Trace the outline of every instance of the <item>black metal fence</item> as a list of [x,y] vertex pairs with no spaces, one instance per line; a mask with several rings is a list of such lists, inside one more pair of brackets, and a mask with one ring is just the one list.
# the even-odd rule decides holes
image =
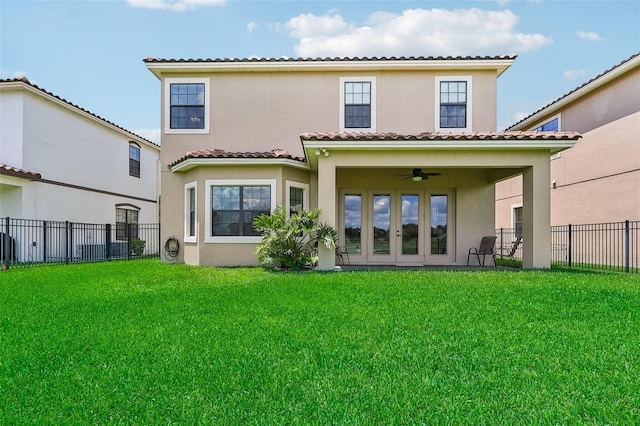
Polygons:
[[63,264],[97,262],[115,260],[128,260],[160,256],[160,224],[135,224],[131,223],[99,224],[79,223],[75,222],[20,219],[7,217],[2,219],[0,225],[0,262],[3,268],[26,267],[48,264]]
[[[552,266],[605,270],[640,273],[640,221],[627,221],[621,222],[593,224],[552,226],[551,228],[552,240],[551,247]],[[518,235],[515,228],[501,228],[496,230],[498,253],[507,253]],[[517,250],[515,257],[522,260],[522,247]],[[522,245],[527,244],[524,239]]]

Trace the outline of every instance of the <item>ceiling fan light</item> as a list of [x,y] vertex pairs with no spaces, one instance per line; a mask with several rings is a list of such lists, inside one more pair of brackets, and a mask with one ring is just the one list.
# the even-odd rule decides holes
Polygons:
[[422,176],[413,176],[412,179],[413,181],[418,182],[422,181]]

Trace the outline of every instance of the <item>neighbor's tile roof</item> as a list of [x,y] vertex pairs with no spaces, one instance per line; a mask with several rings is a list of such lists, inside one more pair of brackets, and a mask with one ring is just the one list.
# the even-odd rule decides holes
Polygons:
[[301,162],[305,162],[304,158],[292,156],[288,151],[280,149],[276,149],[266,152],[229,152],[219,149],[203,149],[205,150],[191,151],[187,152],[184,156],[170,164],[169,167],[172,167],[188,159],[194,159],[198,158],[207,159],[288,159]]
[[637,57],[640,56],[640,52],[635,54],[617,64],[605,71],[597,75],[588,81],[563,95],[546,105],[540,108],[534,112],[509,127],[508,129],[511,129],[515,127],[541,112],[552,106],[562,100],[593,83],[603,77],[627,63],[633,60]]
[[159,145],[128,130],[96,114],[50,92],[30,82],[27,77],[20,77],[12,79],[0,79],[0,84],[13,83],[23,83],[44,94],[51,96],[73,108],[88,114],[101,121],[115,127],[128,133],[155,146],[159,146]]
[[428,60],[432,61],[449,60],[494,60],[515,59],[517,55],[501,55],[499,56],[416,56],[408,56],[356,57],[292,58],[285,57],[275,58],[209,58],[205,59],[201,58],[193,59],[174,59],[154,58],[148,57],[142,60],[146,63],[199,63],[203,62],[226,63],[239,63],[244,62],[263,63],[267,62],[274,63],[316,62],[323,62],[327,61],[338,62],[342,62],[359,61],[364,62],[387,61],[421,61]]
[[358,141],[371,140],[382,141],[423,140],[427,141],[466,140],[571,140],[581,138],[580,134],[576,132],[545,132],[523,131],[509,131],[507,132],[425,132],[411,135],[388,132],[374,132],[370,133],[352,132],[320,133],[303,133],[300,137],[302,141]]
[[41,174],[24,170],[19,168],[14,167],[3,164],[0,164],[0,174],[5,175],[33,180],[37,180],[41,179]]

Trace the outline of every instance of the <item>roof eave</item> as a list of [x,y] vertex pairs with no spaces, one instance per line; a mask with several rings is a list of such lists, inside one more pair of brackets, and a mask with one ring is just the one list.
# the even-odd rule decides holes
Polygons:
[[170,172],[185,172],[197,167],[208,166],[236,166],[240,165],[253,166],[268,166],[279,165],[309,170],[309,163],[287,158],[186,158],[175,163],[169,166]]

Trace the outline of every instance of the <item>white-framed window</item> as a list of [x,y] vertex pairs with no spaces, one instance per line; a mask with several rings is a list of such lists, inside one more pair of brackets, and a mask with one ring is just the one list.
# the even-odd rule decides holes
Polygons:
[[523,232],[523,208],[522,204],[512,205],[512,227],[515,231],[515,238],[521,237]]
[[207,78],[165,78],[164,83],[164,131],[168,134],[205,134],[209,133],[210,100],[210,80]]
[[472,76],[439,76],[435,78],[435,131],[472,131]]
[[559,113],[544,122],[537,125],[531,130],[539,132],[548,131],[556,132],[561,131],[561,117]]
[[308,202],[309,184],[286,180],[286,208],[289,215],[300,210],[309,210]]
[[193,243],[197,242],[198,223],[197,218],[197,182],[190,182],[185,185],[184,214],[184,242]]
[[339,79],[340,85],[340,103],[339,107],[340,115],[340,131],[344,131],[351,132],[355,131],[376,132],[376,78],[371,76],[367,77],[355,77],[342,77]]
[[276,179],[241,179],[237,180],[205,180],[205,243],[257,243],[261,242],[261,236],[253,227],[253,220],[261,214],[271,214],[276,204]]
[[133,142],[129,142],[129,175],[135,177],[140,177],[140,146]]

